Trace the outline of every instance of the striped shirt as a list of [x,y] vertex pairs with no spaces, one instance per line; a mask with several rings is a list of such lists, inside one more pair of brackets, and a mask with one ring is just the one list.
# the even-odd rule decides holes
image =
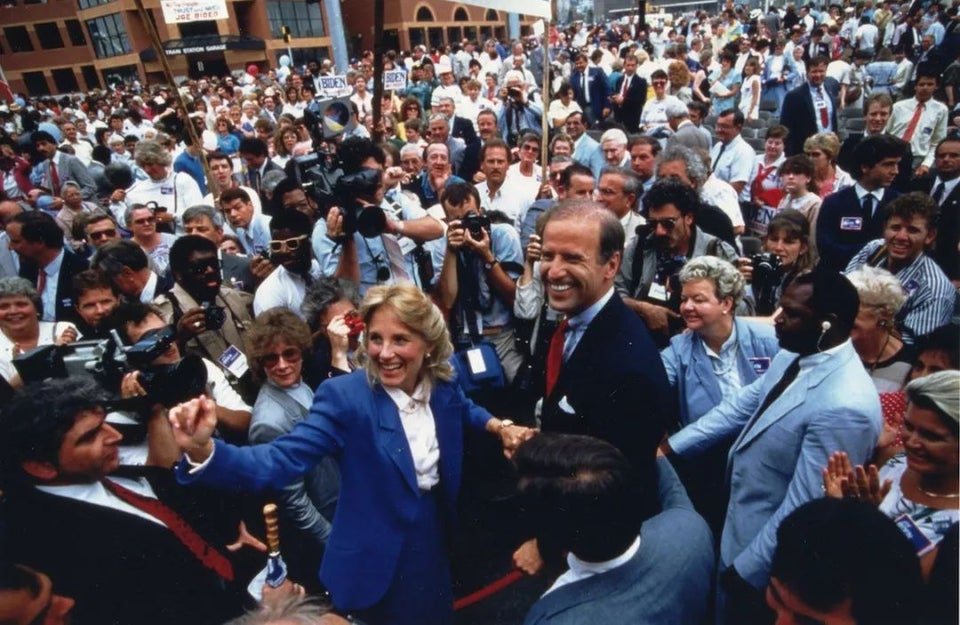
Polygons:
[[[897,323],[902,332],[904,344],[914,344],[917,338],[927,334],[951,321],[956,297],[956,289],[935,261],[924,252],[907,266],[895,273],[908,296],[904,305],[897,316]],[[877,253],[886,242],[882,239],[878,239],[867,244],[855,255],[846,268],[847,274],[869,264],[874,267],[887,268],[888,257],[885,250]]]

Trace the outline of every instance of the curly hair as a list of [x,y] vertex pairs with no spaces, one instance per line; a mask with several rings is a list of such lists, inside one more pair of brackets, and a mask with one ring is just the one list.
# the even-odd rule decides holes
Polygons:
[[682,285],[692,281],[705,279],[713,282],[715,294],[718,300],[722,301],[728,298],[732,300],[734,310],[738,307],[744,296],[746,283],[742,274],[728,261],[712,256],[703,256],[692,259],[680,270],[679,278]]
[[246,335],[246,344],[248,348],[249,364],[256,378],[260,380],[265,380],[265,373],[260,360],[266,356],[270,348],[281,342],[301,350],[301,354],[308,352],[312,346],[312,339],[309,326],[297,315],[292,310],[282,307],[277,307],[266,310],[257,316]]
[[861,305],[870,308],[877,316],[885,312],[892,320],[906,303],[907,295],[898,278],[885,269],[865,266],[846,275],[857,290]]

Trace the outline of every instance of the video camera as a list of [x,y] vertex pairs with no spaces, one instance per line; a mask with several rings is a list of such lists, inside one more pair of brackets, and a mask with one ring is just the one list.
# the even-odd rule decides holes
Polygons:
[[207,377],[206,368],[201,358],[196,356],[186,356],[176,363],[168,365],[156,365],[150,364],[169,349],[176,337],[172,327],[166,327],[146,334],[132,346],[124,346],[119,334],[114,329],[108,339],[80,341],[64,345],[51,345],[39,347],[15,358],[13,363],[25,384],[51,378],[62,378],[79,375],[92,375],[105,390],[118,395],[123,376],[130,371],[139,371],[138,381],[147,392],[147,396],[113,401],[107,406],[108,410],[126,410],[137,413],[157,403],[170,407],[201,395],[206,391]]
[[775,311],[778,302],[777,290],[783,279],[784,273],[781,258],[773,253],[763,252],[751,256],[751,262],[753,270],[751,282],[755,300],[756,312],[760,315],[770,315]]

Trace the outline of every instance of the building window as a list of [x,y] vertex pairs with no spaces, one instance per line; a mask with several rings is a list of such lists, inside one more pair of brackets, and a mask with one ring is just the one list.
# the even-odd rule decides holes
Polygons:
[[444,44],[444,35],[443,28],[428,28],[429,47],[434,48],[441,48]]
[[478,31],[476,26],[466,26],[464,29],[464,38],[472,42],[477,42]]
[[72,67],[67,68],[53,69],[51,73],[58,93],[68,93],[80,91],[79,83]]
[[127,65],[101,70],[105,85],[112,90],[118,86],[130,86],[134,81],[141,80],[136,65]]
[[78,0],[78,5],[81,10],[86,9],[97,6],[107,4],[114,0]]
[[[332,58],[329,49],[325,47],[315,47],[311,48],[292,48],[292,66],[302,67],[312,61],[322,62],[323,60]],[[288,53],[285,49],[276,51],[277,63],[279,66],[279,58]]]
[[434,21],[434,15],[429,7],[423,6],[418,9],[415,17],[416,21],[421,22],[430,22]]
[[187,38],[197,36],[219,35],[215,19],[193,22],[179,24],[180,34],[182,38]]
[[35,50],[29,36],[28,32],[25,26],[12,26],[4,28],[4,34],[10,48],[11,52],[29,52]]
[[462,7],[458,7],[454,12],[454,21],[469,21],[469,17],[468,13],[466,9]]
[[268,0],[267,7],[271,33],[274,38],[282,38],[281,27],[285,26],[290,29],[290,33],[294,38],[321,37],[326,36],[319,4],[315,3],[306,3],[301,1],[273,0]]
[[492,9],[487,9],[485,16],[485,21],[494,21],[492,22],[500,21],[499,14],[496,10]]
[[42,49],[55,49],[64,47],[64,42],[56,22],[46,22],[44,23],[35,23],[35,30]]
[[97,89],[101,88],[101,81],[96,69],[93,65],[85,65],[81,67],[81,72],[85,81],[87,90]]
[[419,45],[426,45],[426,39],[425,30],[422,28],[410,28],[409,31],[410,44],[411,48],[413,48]]
[[41,72],[24,72],[22,78],[27,91],[30,96],[50,95],[49,86],[43,73]]
[[86,25],[97,58],[105,58],[128,54],[132,52],[124,23],[120,13],[115,13],[106,16],[87,21]]
[[447,27],[447,39],[451,44],[460,42],[462,38],[462,31],[460,27]]
[[85,46],[87,42],[84,32],[78,20],[69,19],[65,21],[66,28],[72,45],[75,46]]

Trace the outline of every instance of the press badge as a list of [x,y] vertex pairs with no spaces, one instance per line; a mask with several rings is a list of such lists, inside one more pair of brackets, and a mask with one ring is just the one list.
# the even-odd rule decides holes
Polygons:
[[668,296],[665,285],[654,283],[650,287],[648,293],[648,297],[652,299],[666,302],[668,300]]
[[910,541],[918,555],[922,555],[930,550],[932,543],[929,538],[927,538],[909,515],[904,514],[894,519],[897,526]]
[[221,365],[234,376],[238,379],[242,377],[248,371],[248,367],[245,355],[234,346],[230,345],[218,359],[219,364]]
[[840,223],[840,229],[843,231],[858,231],[862,230],[863,224],[863,217],[842,217]]
[[478,375],[486,372],[487,368],[484,361],[482,349],[478,348],[473,348],[467,351],[467,359],[472,374]]
[[771,364],[771,358],[767,357],[757,357],[753,358],[747,358],[757,376],[762,376],[769,368]]

